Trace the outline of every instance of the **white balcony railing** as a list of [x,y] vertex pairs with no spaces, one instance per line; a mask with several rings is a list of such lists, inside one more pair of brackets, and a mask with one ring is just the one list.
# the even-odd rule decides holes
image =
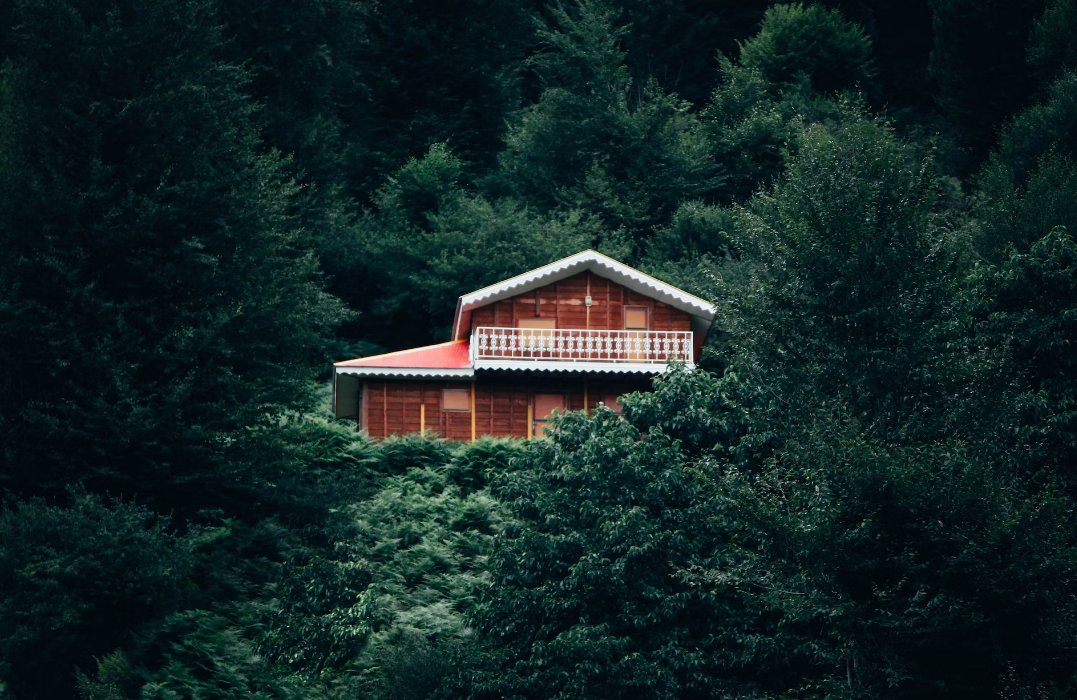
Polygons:
[[664,365],[671,361],[679,362],[689,366],[693,365],[693,333],[688,331],[545,329],[494,327],[479,327],[474,329],[470,344],[472,360],[476,368],[502,366],[505,362],[580,363],[603,363]]

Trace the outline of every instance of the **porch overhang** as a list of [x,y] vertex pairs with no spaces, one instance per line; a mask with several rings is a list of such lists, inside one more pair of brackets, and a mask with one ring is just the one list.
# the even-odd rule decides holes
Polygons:
[[509,360],[481,359],[475,361],[475,371],[497,371],[565,373],[641,374],[651,376],[668,371],[671,366],[654,363],[618,363],[596,362],[567,362],[559,360]]

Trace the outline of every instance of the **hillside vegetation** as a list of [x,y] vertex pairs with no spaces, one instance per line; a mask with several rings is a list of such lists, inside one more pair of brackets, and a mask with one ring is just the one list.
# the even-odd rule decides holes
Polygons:
[[[1077,1],[835,0],[818,4],[673,0],[11,0],[0,12],[0,700],[345,700],[1004,699],[1077,697]],[[591,247],[715,302],[717,319],[698,370],[673,367],[623,408],[556,416],[546,438],[449,443],[430,433],[375,441],[327,415],[330,361],[446,340],[458,295]]]

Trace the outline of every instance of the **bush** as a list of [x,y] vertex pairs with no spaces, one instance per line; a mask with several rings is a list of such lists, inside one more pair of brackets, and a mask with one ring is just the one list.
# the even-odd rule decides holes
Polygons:
[[90,662],[93,656],[110,651],[130,628],[179,605],[181,597],[181,585],[192,561],[187,543],[168,532],[168,520],[134,504],[110,500],[73,490],[69,507],[55,506],[36,499],[6,508],[0,513],[0,674],[17,698],[70,696],[75,667]]
[[447,441],[424,434],[413,434],[401,436],[390,436],[377,445],[378,460],[382,471],[388,474],[401,474],[410,469],[436,468],[447,464],[452,457],[452,450]]
[[465,495],[485,488],[489,475],[512,468],[513,460],[523,452],[520,441],[510,438],[493,438],[485,437],[475,442],[462,445],[445,468],[445,477],[448,483],[456,485]]

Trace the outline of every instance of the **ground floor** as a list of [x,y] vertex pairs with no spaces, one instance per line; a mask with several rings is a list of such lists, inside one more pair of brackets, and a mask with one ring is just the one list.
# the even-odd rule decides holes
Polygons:
[[356,411],[359,427],[373,437],[385,437],[429,430],[447,439],[470,440],[483,436],[527,438],[540,435],[551,412],[592,410],[600,404],[620,411],[618,396],[637,391],[648,391],[651,387],[651,378],[642,376],[582,376],[575,374],[540,376],[499,376],[495,373],[490,376],[477,376],[471,381],[454,381],[366,378],[360,382]]

